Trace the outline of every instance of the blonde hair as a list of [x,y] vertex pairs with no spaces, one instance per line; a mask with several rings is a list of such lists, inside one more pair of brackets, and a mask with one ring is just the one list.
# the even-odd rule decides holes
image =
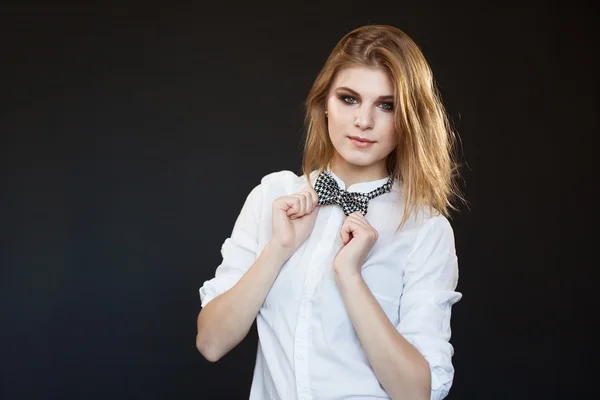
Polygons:
[[306,132],[302,170],[309,182],[312,170],[323,171],[332,159],[335,150],[328,135],[327,122],[324,114],[326,98],[336,75],[343,68],[356,65],[383,69],[388,75],[394,88],[394,123],[398,138],[397,148],[389,154],[386,161],[388,170],[395,178],[403,183],[405,199],[404,212],[399,228],[403,226],[411,213],[427,206],[431,211],[449,217],[451,210],[457,210],[453,203],[455,197],[461,198],[455,179],[458,168],[454,153],[456,136],[452,130],[433,77],[432,71],[420,49],[407,34],[395,27],[383,25],[366,25],[347,33],[336,45],[317,77],[305,102],[306,112],[305,120]]

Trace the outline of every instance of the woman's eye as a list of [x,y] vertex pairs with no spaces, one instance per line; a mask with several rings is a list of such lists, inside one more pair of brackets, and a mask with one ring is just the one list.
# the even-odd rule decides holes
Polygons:
[[350,96],[341,96],[342,101],[343,101],[349,104],[356,104],[357,102],[358,101],[354,98]]
[[381,106],[383,109],[391,111],[392,109],[393,111],[393,103],[385,102],[387,103],[382,103]]

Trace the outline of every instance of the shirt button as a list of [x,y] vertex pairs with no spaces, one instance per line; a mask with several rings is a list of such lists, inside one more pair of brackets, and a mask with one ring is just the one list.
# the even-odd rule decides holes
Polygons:
[[298,352],[297,358],[301,360],[304,359],[304,353],[300,352],[299,354]]

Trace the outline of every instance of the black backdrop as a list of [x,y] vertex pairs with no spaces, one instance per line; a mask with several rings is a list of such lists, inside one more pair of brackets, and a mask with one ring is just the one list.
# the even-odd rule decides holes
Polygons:
[[21,4],[2,7],[1,144],[0,398],[5,399],[153,399],[248,398],[257,342],[256,330],[218,363],[210,364],[195,349],[196,316],[200,309],[198,289],[220,262],[220,245],[228,236],[246,195],[264,174],[284,168],[299,172],[302,140],[302,102],[330,50],[344,33],[364,23],[386,23],[404,29],[421,47],[432,66],[446,104],[462,141],[464,191],[470,206],[453,217],[461,273],[458,290],[465,296],[454,308],[452,324],[456,374],[450,399],[570,399],[593,393],[592,330],[586,326],[595,314],[591,305],[595,281],[583,275],[594,266],[586,229],[591,223],[598,181],[588,178],[593,168],[586,141],[597,133],[596,72],[591,11],[582,6],[556,10],[542,3],[513,8],[461,7],[406,2],[313,4],[298,2],[273,6],[214,4],[178,5],[171,3],[73,5]]

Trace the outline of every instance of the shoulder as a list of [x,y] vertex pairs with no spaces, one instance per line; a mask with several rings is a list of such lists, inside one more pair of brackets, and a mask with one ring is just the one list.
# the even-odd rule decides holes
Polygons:
[[432,257],[431,254],[436,253],[441,257],[454,257],[455,253],[455,240],[452,226],[448,218],[441,214],[438,213],[434,214],[429,214],[418,223],[414,231],[413,244],[410,256],[415,256],[418,254],[430,254],[426,257]]
[[261,179],[261,184],[268,186],[269,185],[280,185],[288,183],[298,179],[298,175],[293,172],[289,170],[281,170],[277,171],[271,172],[265,175]]
[[420,227],[420,236],[433,236],[438,237],[449,236],[453,236],[453,229],[451,224],[448,218],[441,214],[437,213],[435,214],[430,214],[423,222]]
[[261,184],[263,191],[266,195],[284,195],[297,192],[307,185],[307,181],[304,175],[299,175],[290,170],[280,170],[278,171],[271,172],[261,177]]
[[421,233],[435,231],[452,231],[452,227],[448,218],[437,210],[426,206],[418,209],[413,209],[406,222],[406,225]]
[[426,243],[433,244],[443,242],[449,246],[454,246],[454,235],[453,228],[448,218],[435,210],[431,210],[427,207],[412,212],[406,221],[401,231],[404,235],[408,235],[414,249]]

